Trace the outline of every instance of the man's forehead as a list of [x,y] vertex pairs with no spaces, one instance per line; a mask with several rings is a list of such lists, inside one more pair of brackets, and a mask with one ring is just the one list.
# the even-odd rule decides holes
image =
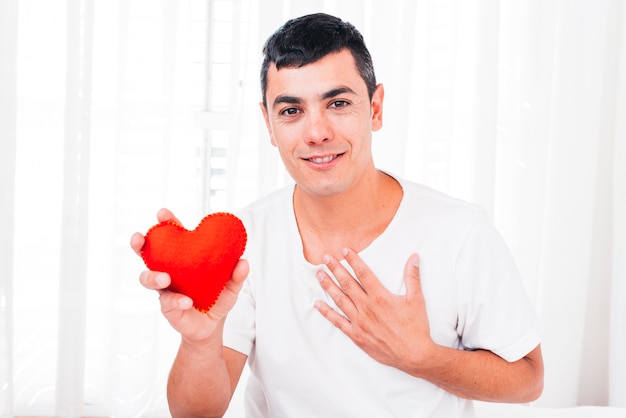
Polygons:
[[[308,66],[313,65],[325,61],[349,61],[353,63],[356,69],[356,61],[351,51],[347,48],[342,48],[342,49],[330,52],[316,59],[305,64],[295,62],[291,64],[282,64],[279,70],[285,68],[304,68]],[[277,69],[276,62],[272,60],[268,68],[272,68]]]
[[267,78],[267,91],[274,90],[274,94],[283,94],[279,90],[299,91],[311,93],[315,90],[319,96],[328,96],[330,91],[342,89],[353,94],[358,94],[362,88],[367,90],[366,84],[359,73],[351,53],[346,50],[327,55],[319,60],[302,66],[282,66],[278,69],[274,62],[268,67]]

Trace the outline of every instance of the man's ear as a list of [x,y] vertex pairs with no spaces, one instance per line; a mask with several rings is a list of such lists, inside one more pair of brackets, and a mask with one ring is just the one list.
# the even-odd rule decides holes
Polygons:
[[372,131],[377,131],[381,129],[383,124],[383,108],[384,92],[384,88],[382,84],[378,84],[372,96],[371,106],[372,122]]
[[263,102],[260,102],[259,105],[262,112],[263,116],[266,126],[271,142],[273,146],[276,146],[276,141],[275,141],[268,114],[267,109]]

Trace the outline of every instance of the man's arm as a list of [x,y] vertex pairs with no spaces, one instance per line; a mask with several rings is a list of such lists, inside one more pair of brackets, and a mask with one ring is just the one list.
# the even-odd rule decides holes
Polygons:
[[430,328],[421,287],[418,254],[412,255],[407,262],[404,271],[406,295],[392,295],[378,280],[357,254],[350,250],[344,250],[344,256],[356,274],[358,281],[334,258],[327,257],[325,262],[337,280],[338,285],[323,271],[317,272],[320,284],[344,314],[337,312],[321,301],[315,304],[320,313],[348,336],[358,346],[376,360],[417,377],[425,379],[460,397],[479,400],[506,402],[526,402],[536,399],[541,393],[543,386],[543,365],[541,351],[539,346],[517,362],[508,362],[490,351],[483,350],[469,351],[458,350],[437,345],[430,337]]
[[462,398],[494,402],[523,403],[533,401],[539,397],[543,389],[543,363],[540,345],[520,360],[513,362],[509,362],[487,350],[466,351],[437,346],[436,352],[428,355],[428,363],[406,371],[415,376],[423,378]]
[[207,341],[207,343],[187,341],[183,339],[169,376],[167,391],[168,400],[170,411],[173,417],[220,417],[226,412],[244,366],[247,359],[246,355],[220,345],[220,341]]
[[[222,342],[222,333],[226,316],[234,304],[250,269],[246,260],[239,260],[228,283],[211,309],[205,314],[193,308],[193,301],[189,297],[165,290],[171,283],[169,275],[161,272],[145,271],[140,275],[140,282],[145,287],[159,292],[162,313],[175,330],[181,334],[181,341],[178,353],[171,370],[168,382],[168,403],[173,417],[220,417],[225,413],[248,356],[223,347]],[[131,247],[138,255],[146,240],[141,234],[137,233],[131,237]],[[178,222],[168,210],[161,210],[157,216],[159,222],[171,220]]]

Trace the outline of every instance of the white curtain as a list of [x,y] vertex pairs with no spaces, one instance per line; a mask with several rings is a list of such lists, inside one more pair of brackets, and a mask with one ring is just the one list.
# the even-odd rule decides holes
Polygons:
[[137,277],[144,266],[127,245],[131,234],[153,225],[157,209],[168,206],[191,228],[209,211],[235,210],[289,180],[268,140],[257,104],[260,49],[265,38],[288,17],[325,10],[352,22],[362,31],[371,50],[379,79],[386,87],[385,127],[375,135],[374,156],[380,168],[479,204],[489,212],[511,248],[542,322],[546,385],[538,406],[608,405],[626,407],[626,200],[626,6],[621,0],[531,0],[520,2],[489,0],[376,1],[114,0],[0,0],[0,416],[27,415],[168,417],[164,383],[179,340],[160,315],[156,295],[140,287]]

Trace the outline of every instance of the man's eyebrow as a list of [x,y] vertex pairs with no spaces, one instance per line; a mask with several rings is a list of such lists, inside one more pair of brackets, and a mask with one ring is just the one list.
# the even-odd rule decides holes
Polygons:
[[321,95],[322,99],[328,99],[345,93],[356,94],[355,91],[348,87],[339,87],[331,90]]
[[[299,97],[287,95],[278,95],[274,100],[271,107],[275,107],[281,104],[300,104],[304,101]],[[356,94],[355,91],[348,87],[338,87],[328,91],[324,93],[320,96],[322,100],[324,100],[335,97],[339,95],[347,93],[352,94]]]
[[280,95],[275,98],[273,102],[272,107],[276,107],[280,104],[301,104],[303,100],[297,97],[285,95]]

